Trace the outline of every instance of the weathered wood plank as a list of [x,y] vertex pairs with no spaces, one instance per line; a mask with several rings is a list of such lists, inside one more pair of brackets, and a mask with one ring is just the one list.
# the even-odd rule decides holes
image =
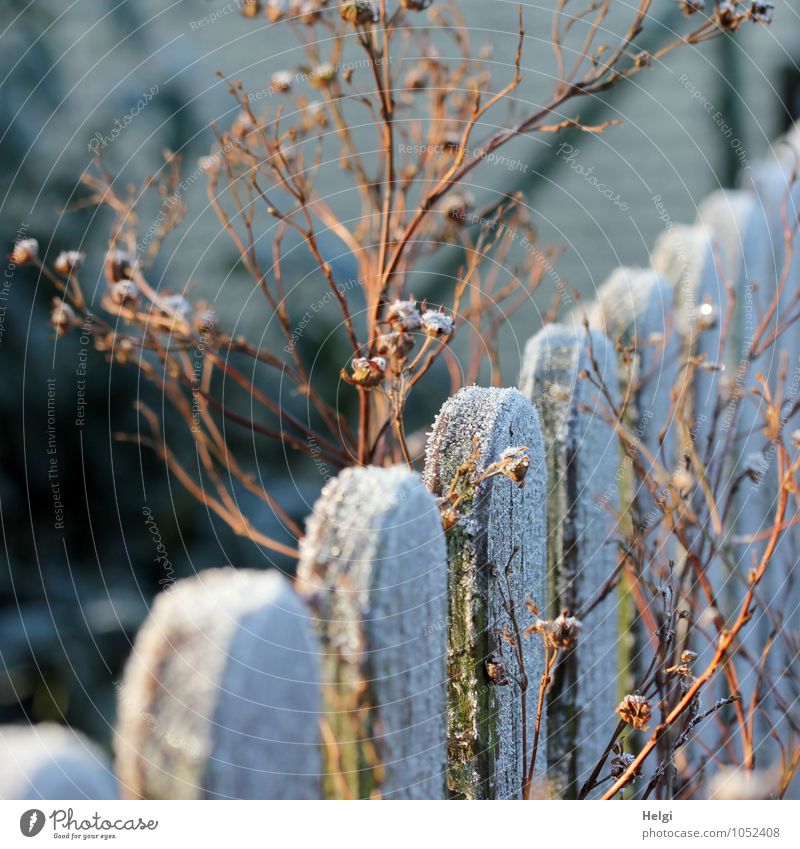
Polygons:
[[[513,629],[510,608],[521,629],[530,622],[525,602],[529,597],[546,610],[546,505],[547,483],[543,438],[534,406],[516,390],[469,387],[447,400],[437,417],[428,444],[424,481],[439,499],[448,495],[462,465],[469,462],[472,470],[458,488],[466,496],[459,509],[460,519],[448,534],[449,584],[449,689],[448,722],[449,752],[448,777],[451,795],[458,798],[519,798],[529,763],[536,706],[536,691],[544,669],[541,641],[535,636],[522,642],[524,667],[527,728],[523,730],[522,687],[511,680],[522,680],[517,655],[499,635],[506,627]],[[511,480],[491,477],[476,485],[474,481],[511,448],[527,447],[529,459],[522,489]],[[489,674],[497,660],[507,678],[492,678]],[[545,765],[544,752],[537,765]]]
[[414,473],[402,468],[348,468],[326,486],[309,520],[298,573],[299,588],[312,607],[323,648],[327,766],[326,797],[416,799],[439,799],[445,796],[446,744],[446,640],[447,588],[445,543],[438,506]]
[[320,704],[318,646],[311,628],[310,614],[280,573],[226,569],[207,570],[158,596],[149,617],[137,636],[119,691],[117,732],[115,746],[117,770],[125,796],[155,799],[235,798],[240,799],[309,799],[321,797],[321,768],[318,722]]
[[610,396],[618,403],[617,362],[613,346],[603,334],[562,325],[548,325],[533,337],[526,346],[520,388],[538,409],[544,435],[549,478],[548,511],[548,566],[552,617],[564,607],[584,622],[577,646],[567,651],[556,670],[549,698],[548,762],[556,791],[573,797],[602,754],[615,725],[614,713],[620,649],[616,594],[610,593],[598,601],[618,562],[615,532],[618,507],[614,499],[620,455],[618,436],[603,414],[606,404],[594,384],[580,378],[583,372],[593,372],[592,355]]

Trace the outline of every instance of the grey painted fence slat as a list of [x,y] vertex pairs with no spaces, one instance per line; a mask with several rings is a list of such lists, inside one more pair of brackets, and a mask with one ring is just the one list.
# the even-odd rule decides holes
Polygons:
[[[546,472],[543,440],[538,415],[532,405],[516,390],[469,387],[447,400],[437,417],[428,444],[424,482],[438,498],[446,495],[459,467],[476,453],[475,471],[482,473],[509,447],[527,446],[531,461],[522,489],[509,479],[491,478],[476,486],[464,508],[463,517],[448,535],[450,609],[449,639],[448,772],[451,795],[460,798],[520,798],[524,759],[529,758],[538,683],[543,673],[543,650],[538,636],[524,642],[525,671],[529,681],[527,753],[523,748],[521,694],[517,685],[497,686],[488,677],[485,664],[495,654],[510,676],[519,677],[519,669],[510,647],[497,636],[510,621],[503,601],[512,603],[521,628],[528,617],[525,602],[530,597],[546,611]],[[511,557],[508,584],[501,573]],[[539,766],[547,760],[543,751]]]
[[616,723],[615,715],[619,644],[616,598],[612,592],[585,614],[614,572],[618,561],[617,545],[614,533],[617,509],[609,495],[615,491],[620,452],[617,434],[601,413],[605,406],[595,386],[578,377],[583,370],[593,371],[588,351],[589,342],[608,391],[618,398],[617,363],[613,346],[601,333],[561,325],[547,325],[529,341],[525,351],[521,380],[521,391],[533,401],[539,413],[544,434],[549,476],[548,515],[548,566],[551,591],[550,613],[554,614],[564,606],[584,621],[577,647],[561,660],[552,686],[548,716],[548,761],[557,789],[573,796],[602,754]]
[[[632,507],[640,530],[655,528],[662,515],[650,491],[635,470],[635,462],[640,463],[650,476],[652,484],[660,489],[667,483],[666,474],[671,473],[676,457],[676,426],[672,404],[672,392],[679,380],[680,343],[675,326],[675,290],[670,283],[650,268],[617,268],[598,289],[596,300],[586,313],[590,325],[633,353],[619,359],[619,378],[621,395],[626,401],[625,424],[636,441],[621,463],[619,472],[621,507],[626,514]],[[623,626],[620,675],[626,692],[633,692],[651,656],[650,644],[655,635],[646,633],[627,578],[623,578],[620,617]],[[676,545],[669,527],[664,524],[648,533],[649,554],[656,569],[644,577],[651,578],[675,559]]]
[[319,799],[322,774],[318,722],[320,701],[318,645],[311,629],[310,614],[280,573],[226,569],[207,570],[180,582],[157,598],[150,615],[138,635],[119,690],[116,765],[125,795],[159,799],[239,798],[246,799]]
[[[728,383],[735,383],[735,391],[742,395],[736,429],[744,438],[738,438],[724,474],[724,490],[730,490],[756,456],[764,458],[764,474],[757,480],[743,479],[737,488],[730,531],[742,534],[755,534],[768,528],[777,488],[772,485],[775,465],[774,457],[761,431],[765,412],[765,403],[751,394],[757,372],[763,373],[774,387],[779,364],[772,351],[757,359],[745,373],[746,359],[756,326],[760,323],[763,310],[756,309],[755,292],[768,301],[775,295],[769,225],[756,195],[750,191],[716,191],[700,205],[698,218],[705,225],[720,248],[736,297],[732,334],[726,359],[730,375]],[[741,595],[741,587],[735,574],[727,582],[721,599],[724,615],[730,616]],[[745,579],[751,564],[748,549],[741,550],[739,578]],[[723,439],[731,425],[727,416],[723,416],[721,430]],[[763,629],[768,633],[768,623],[762,622],[761,629],[751,626],[747,631],[752,634]],[[774,330],[781,318],[777,311],[769,325]],[[768,580],[761,588],[768,591]]]
[[446,632],[447,598],[445,545],[439,508],[416,474],[402,468],[348,468],[326,486],[309,520],[298,573],[298,585],[312,607],[323,648],[323,690],[328,730],[326,796],[438,799],[445,796],[446,742]]
[[0,800],[100,800],[117,799],[119,791],[111,766],[105,754],[80,732],[50,722],[36,725],[5,725],[0,727]]
[[[785,238],[783,217],[784,211],[789,222],[796,221],[800,211],[800,185],[791,182],[793,169],[800,167],[800,136],[795,128],[794,135],[790,135],[797,147],[797,159],[793,152],[778,148],[785,161],[765,161],[755,163],[751,171],[745,173],[744,185],[755,193],[770,233],[769,244],[772,257],[772,272],[765,290],[771,295],[783,272],[786,260]],[[796,324],[779,339],[778,348],[788,354],[787,400],[790,404],[797,401],[800,388],[800,333]],[[778,318],[785,320],[797,306],[796,295],[800,288],[800,236],[795,235],[784,292],[779,301]],[[790,629],[797,630],[800,625],[800,579],[790,584],[787,580],[777,581],[772,590],[783,597],[782,612]],[[779,542],[774,559],[781,565],[780,571],[783,577],[797,573],[798,549],[798,529],[789,529]],[[777,364],[774,360],[772,366],[760,366],[764,372],[774,371]]]
[[631,408],[630,427],[658,462],[671,467],[675,451],[675,428],[671,418],[671,392],[678,379],[679,344],[675,324],[675,291],[671,283],[651,269],[637,268],[619,268],[613,272],[597,292],[597,299],[587,315],[590,325],[615,342],[619,339],[623,345],[635,348],[633,366],[620,363],[619,374],[620,389]]

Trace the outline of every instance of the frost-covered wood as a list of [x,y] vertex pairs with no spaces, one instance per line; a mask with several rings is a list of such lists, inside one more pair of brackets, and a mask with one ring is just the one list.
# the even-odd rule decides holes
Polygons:
[[[683,416],[689,415],[688,427],[681,427],[677,449],[679,459],[694,449],[703,457],[707,449],[713,411],[719,396],[717,373],[712,367],[724,364],[723,340],[720,333],[722,312],[726,301],[725,285],[715,258],[715,253],[709,233],[703,226],[680,226],[672,227],[657,240],[651,258],[652,267],[674,287],[676,308],[675,324],[682,346],[681,361],[685,362],[689,353],[703,360],[705,367],[698,370],[691,381],[682,381],[678,389],[691,385],[693,390],[682,409]],[[712,457],[718,457],[718,446],[711,446]]]
[[[628,350],[626,357],[618,357],[620,391],[628,406],[628,426],[658,464],[671,468],[675,453],[675,430],[670,396],[677,382],[680,348],[676,331],[675,306],[675,292],[671,283],[649,268],[617,268],[598,290],[596,300],[586,314],[590,324],[614,342],[618,341]],[[641,503],[653,504],[649,494],[641,493]],[[654,468],[643,460],[646,469],[651,472]]]
[[[743,185],[756,195],[760,210],[769,232],[768,246],[771,264],[767,279],[763,285],[761,301],[765,303],[778,293],[777,321],[786,321],[796,309],[798,292],[800,288],[800,237],[795,233],[791,257],[786,257],[785,230],[800,216],[800,186],[795,180],[795,170],[800,168],[800,136],[796,127],[789,135],[790,145],[778,147],[781,160],[757,162],[744,176]],[[773,595],[782,597],[783,603],[779,605],[789,629],[796,630],[800,627],[800,581],[789,585],[786,578],[795,572],[799,535],[796,528],[790,528],[782,535],[772,561],[779,566],[767,576]],[[795,324],[780,337],[776,347],[787,354],[787,399],[793,403],[800,397],[800,335]],[[776,487],[774,451],[767,450],[763,487],[774,496]],[[779,359],[772,350],[763,356],[757,366],[758,370],[771,376],[771,383],[774,388]],[[771,504],[767,503],[767,522],[771,512]],[[775,329],[775,320],[769,325]],[[782,284],[784,291],[777,291]]]
[[110,763],[102,750],[79,732],[53,723],[44,723],[35,725],[0,725],[0,800],[104,800],[117,799],[119,791]]
[[[449,598],[448,784],[452,796],[459,798],[519,798],[523,780],[523,764],[530,755],[523,748],[521,693],[518,684],[496,684],[487,673],[487,661],[499,660],[509,678],[520,678],[520,669],[513,651],[498,635],[511,624],[507,608],[510,603],[521,628],[530,619],[525,602],[529,597],[546,610],[546,505],[547,483],[543,438],[534,406],[516,390],[469,387],[447,400],[436,420],[428,442],[424,480],[429,489],[440,499],[448,493],[461,464],[473,462],[474,472],[465,483],[466,497],[460,508],[461,518],[448,534]],[[530,461],[523,488],[504,477],[492,477],[473,487],[472,482],[511,447],[528,447]],[[543,653],[540,638],[534,636],[523,643],[525,671],[530,688],[527,700],[528,731],[526,743],[530,750],[536,706],[536,692],[543,670]]]
[[618,601],[613,591],[595,604],[615,571],[618,559],[615,531],[618,509],[618,473],[620,450],[615,428],[606,421],[607,404],[591,381],[580,378],[584,371],[594,375],[593,357],[609,395],[618,403],[617,361],[612,343],[601,333],[562,325],[548,325],[533,337],[526,346],[520,388],[538,409],[544,435],[549,479],[548,508],[548,564],[551,616],[566,608],[584,622],[578,644],[559,663],[550,692],[548,718],[548,760],[556,791],[572,797],[600,757],[614,729],[620,634],[617,621]]
[[447,583],[445,544],[439,509],[417,475],[403,468],[348,468],[326,486],[309,520],[298,573],[299,588],[312,607],[323,648],[327,778],[324,792],[327,797],[344,798],[442,799],[445,795],[446,747],[446,695]]
[[[648,485],[660,489],[667,483],[676,459],[676,426],[672,396],[685,372],[679,371],[680,346],[675,317],[675,291],[670,283],[651,269],[622,267],[615,270],[598,290],[595,302],[587,309],[589,324],[622,348],[618,356],[620,392],[626,403],[624,422],[633,440],[621,462],[619,478],[623,522],[639,533],[647,532],[643,539],[654,562],[665,564],[675,559],[675,543],[669,527],[660,522],[662,515]],[[632,595],[630,581],[623,576],[620,614],[622,648],[619,675],[626,692],[633,692],[644,673],[654,635],[646,632]],[[649,481],[645,482],[637,470],[637,465],[648,474]]]
[[[729,456],[721,458],[723,493],[735,492],[735,506],[730,515],[731,525],[741,534],[756,534],[768,528],[777,486],[771,486],[775,473],[775,453],[762,433],[766,403],[750,391],[756,384],[756,373],[763,374],[774,389],[777,385],[779,362],[774,349],[752,362],[748,359],[755,331],[764,316],[766,306],[776,293],[771,237],[767,218],[756,193],[741,190],[716,192],[700,205],[699,219],[708,229],[719,250],[735,296],[732,329],[725,356],[728,374],[724,382],[725,413],[721,417],[718,433]],[[726,616],[731,614],[741,595],[738,581],[728,580],[721,601]],[[744,579],[752,564],[749,546],[741,551],[740,571]],[[775,330],[782,318],[781,311],[775,311],[770,319],[768,332]]]
[[135,642],[118,694],[118,727],[115,742],[116,765],[124,796],[154,799],[313,799],[321,796],[319,652],[308,611],[280,573],[226,568],[204,571],[159,595]]

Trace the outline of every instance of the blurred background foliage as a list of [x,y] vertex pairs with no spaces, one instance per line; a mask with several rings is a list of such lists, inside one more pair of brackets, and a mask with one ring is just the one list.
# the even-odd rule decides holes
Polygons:
[[[47,322],[52,290],[27,268],[12,269],[7,259],[0,347],[0,506],[4,558],[0,576],[0,722],[51,719],[70,723],[107,744],[113,719],[115,688],[135,631],[163,582],[228,562],[237,566],[294,568],[225,528],[173,482],[153,454],[114,437],[137,429],[136,399],[162,413],[159,394],[140,381],[137,369],[114,368],[88,344],[85,425],[75,424],[84,341],[76,334],[55,343]],[[4,0],[0,58],[0,223],[6,254],[19,234],[36,237],[50,260],[61,250],[80,249],[88,254],[86,279],[102,292],[102,264],[111,220],[106,212],[80,205],[80,177],[92,160],[89,142],[131,114],[143,93],[158,85],[158,94],[122,130],[103,156],[121,184],[141,181],[161,165],[163,148],[181,152],[187,174],[213,144],[212,121],[226,127],[238,111],[214,71],[221,69],[255,89],[264,87],[274,71],[301,65],[301,54],[280,27],[242,19],[234,1]],[[674,61],[584,106],[584,124],[619,117],[626,124],[599,137],[558,137],[580,148],[581,163],[593,167],[626,200],[630,213],[622,215],[563,163],[552,139],[519,140],[506,154],[525,168],[493,167],[468,188],[494,196],[523,191],[544,242],[566,246],[557,271],[566,286],[589,295],[615,265],[647,262],[647,249],[663,225],[652,199],[659,193],[674,222],[693,220],[695,200],[719,185],[734,185],[743,162],[713,119],[692,97],[681,74],[702,90],[734,129],[751,161],[767,153],[771,140],[797,115],[800,99],[797,64],[800,30],[797,10],[779,1],[773,29],[752,29],[697,52],[680,51]],[[227,329],[269,344],[269,315],[205,202],[202,179],[186,191],[189,214],[150,272],[159,285],[181,292],[188,284],[213,301]],[[285,455],[281,447],[230,431],[243,458],[298,521],[307,515],[328,470]],[[502,80],[515,39],[515,4],[474,1],[459,4],[470,23],[475,47],[492,47],[497,73]],[[521,99],[533,104],[548,86],[553,60],[546,46],[552,3],[524,5],[529,34]],[[302,332],[304,354],[330,375],[330,398],[345,407],[353,400],[334,378],[347,353],[330,337],[337,325],[334,314],[322,313]],[[502,348],[507,383],[514,383],[521,344],[536,328],[553,292],[509,324]],[[434,297],[459,269],[460,251],[451,247],[433,256],[414,293]],[[309,304],[324,291],[300,251],[290,251],[285,275],[301,284]],[[410,427],[423,430],[449,388],[445,373],[436,373]],[[671,29],[679,16],[676,0],[656,0],[653,27]],[[277,523],[245,493],[236,491],[245,511],[262,515],[264,531],[280,533]],[[336,244],[324,245],[342,280],[353,272]],[[191,440],[168,415],[164,425],[191,459]],[[349,176],[333,168],[327,194],[348,186]],[[64,505],[63,529],[56,527],[53,481]],[[54,380],[53,409],[48,409],[48,380]],[[150,509],[158,536],[147,523],[143,508]],[[51,458],[57,459],[57,479],[49,476]],[[302,399],[285,398],[286,405],[302,407]],[[158,560],[160,539],[168,561]],[[200,23],[216,10],[216,23]]]

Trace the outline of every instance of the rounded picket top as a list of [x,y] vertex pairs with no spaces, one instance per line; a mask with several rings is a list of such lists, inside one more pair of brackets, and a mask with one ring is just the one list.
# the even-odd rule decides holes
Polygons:
[[118,725],[114,743],[117,771],[125,797],[157,799],[319,799],[322,776],[319,731],[319,649],[308,612],[286,578],[277,571],[211,569],[179,582],[157,597],[149,617],[138,634],[118,692]]
[[438,506],[417,475],[405,468],[358,467],[345,469],[324,488],[307,523],[298,572],[298,588],[311,607],[322,646],[326,781],[323,792],[326,798],[440,799],[445,797],[446,741],[446,689],[447,579],[444,535]]
[[111,800],[119,798],[119,788],[109,761],[104,752],[79,731],[52,722],[33,725],[0,725],[0,800]]
[[549,613],[553,619],[563,608],[583,622],[577,646],[566,651],[551,688],[548,711],[548,760],[555,791],[574,797],[602,754],[614,727],[619,644],[618,605],[613,591],[599,600],[617,565],[616,523],[619,506],[618,473],[620,448],[608,400],[616,407],[619,402],[616,353],[611,342],[597,330],[551,323],[538,332],[526,345],[520,388],[538,410],[543,429],[549,477],[548,508],[548,568],[551,591]]
[[[428,442],[424,481],[435,496],[445,499],[465,463],[470,465],[457,522],[448,535],[450,606],[448,720],[449,755],[448,780],[451,795],[461,798],[518,798],[522,795],[523,764],[527,764],[518,687],[499,684],[487,675],[487,664],[498,660],[508,681],[521,676],[516,654],[498,635],[510,627],[509,604],[522,628],[531,621],[525,605],[530,598],[544,610],[547,605],[547,475],[543,437],[536,408],[516,389],[468,387],[446,401],[436,419]],[[523,659],[528,680],[538,682],[543,672],[543,652],[538,636],[524,640]],[[505,473],[473,485],[494,464],[505,464]],[[537,763],[539,773],[547,763],[544,755]],[[527,448],[526,455],[515,449]]]

